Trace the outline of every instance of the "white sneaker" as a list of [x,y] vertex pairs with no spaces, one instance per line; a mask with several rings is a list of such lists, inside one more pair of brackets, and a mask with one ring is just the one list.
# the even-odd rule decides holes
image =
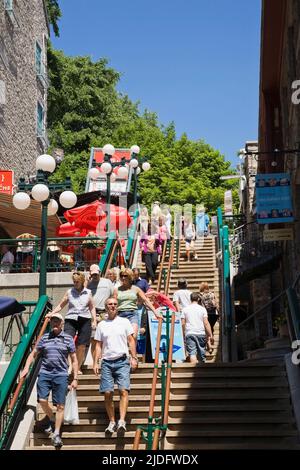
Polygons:
[[117,433],[122,434],[120,433],[125,433],[126,431],[126,422],[122,420],[119,420],[118,422],[117,429]]
[[110,421],[108,426],[105,430],[105,433],[108,434],[112,434],[116,429],[116,423],[112,421]]

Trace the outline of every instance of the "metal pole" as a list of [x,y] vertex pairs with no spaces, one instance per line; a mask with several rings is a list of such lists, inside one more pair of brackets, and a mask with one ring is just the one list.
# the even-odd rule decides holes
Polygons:
[[107,223],[106,228],[107,238],[109,238],[110,224],[110,212],[111,194],[111,187],[110,183],[111,173],[107,174]]
[[137,168],[134,168],[134,206],[136,206],[137,202]]
[[39,297],[46,295],[47,277],[47,212],[48,208],[49,200],[47,200],[42,202],[42,207],[41,230],[41,242],[40,265],[39,289]]

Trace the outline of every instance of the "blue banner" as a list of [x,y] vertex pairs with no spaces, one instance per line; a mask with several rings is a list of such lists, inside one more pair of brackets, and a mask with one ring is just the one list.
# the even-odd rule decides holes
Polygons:
[[257,216],[257,220],[259,224],[281,223],[292,222],[294,221],[291,195],[290,174],[286,173],[275,173],[271,174],[256,174],[256,194]]
[[[177,360],[179,362],[183,362],[185,359],[185,352],[182,326],[180,317],[180,313],[176,312],[175,327],[174,335],[173,352],[173,360]],[[148,318],[150,334],[151,346],[153,360],[155,357],[155,353],[157,336],[158,328],[158,321],[152,312],[148,310]],[[159,363],[163,360],[167,360],[166,355],[166,324],[165,320],[163,321],[162,330],[160,348]],[[163,308],[159,310],[163,311],[167,309]],[[170,331],[171,329],[171,318],[170,320]]]

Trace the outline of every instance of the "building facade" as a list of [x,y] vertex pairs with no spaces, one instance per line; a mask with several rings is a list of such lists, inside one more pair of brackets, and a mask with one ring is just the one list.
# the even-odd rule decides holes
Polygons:
[[[284,226],[293,228],[293,241],[282,242],[283,255],[282,260],[282,279],[284,287],[288,287],[295,279],[300,270],[300,4],[299,0],[263,0],[262,5],[261,59],[260,86],[259,137],[259,150],[271,152],[265,156],[259,156],[259,173],[286,172],[290,174],[294,214],[294,222]],[[283,228],[283,224],[272,224],[276,228]],[[283,152],[274,152],[275,148]]]
[[0,0],[0,169],[15,171],[15,184],[20,176],[27,177],[35,173],[35,161],[37,156],[45,152],[47,148],[46,122],[47,110],[47,89],[48,85],[47,72],[47,43],[49,36],[49,28],[44,0]]

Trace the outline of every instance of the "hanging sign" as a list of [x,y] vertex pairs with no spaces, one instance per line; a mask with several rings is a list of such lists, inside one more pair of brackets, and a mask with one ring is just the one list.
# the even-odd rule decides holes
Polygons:
[[290,175],[287,173],[275,173],[271,174],[256,174],[256,194],[257,216],[257,220],[259,224],[264,224],[292,222],[294,221],[291,196]]
[[[180,316],[180,313],[176,313],[173,349],[173,359],[182,362],[185,360],[185,352],[182,327]],[[150,335],[152,356],[154,360],[155,354],[158,328],[158,321],[152,312],[148,310],[148,322]],[[166,329],[166,322],[163,320],[160,348],[159,361],[167,360],[166,355],[167,342]],[[160,309],[162,312],[166,310],[165,308]],[[171,319],[170,321],[170,331],[171,329]]]
[[0,193],[9,194],[9,195],[13,195],[14,183],[14,171],[10,170],[0,170]]

